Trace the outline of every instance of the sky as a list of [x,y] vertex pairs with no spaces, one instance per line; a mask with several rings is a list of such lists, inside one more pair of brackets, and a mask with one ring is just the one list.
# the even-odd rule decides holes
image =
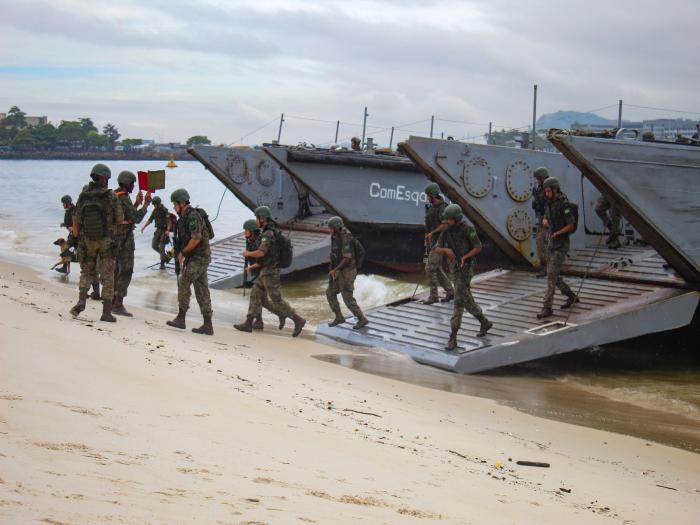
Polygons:
[[[525,126],[532,121],[533,84],[538,84],[538,114],[561,110],[590,111],[616,119],[618,99],[624,100],[623,117],[633,119],[675,117],[700,118],[698,47],[700,0],[621,0],[555,1],[305,0],[0,0],[0,113],[16,104],[29,115],[46,115],[53,123],[90,116],[99,127],[109,122],[116,124],[124,138],[151,138],[161,142],[184,141],[193,134],[207,135],[215,144],[260,143],[277,138],[281,112],[285,114],[281,142],[333,143],[338,119],[340,142],[360,134],[365,106],[369,112],[367,134],[382,146],[388,144],[391,126],[395,126],[394,142],[411,134],[429,134],[431,116],[435,116],[434,132],[461,138],[483,136],[491,121],[496,129]],[[688,113],[652,110],[634,106],[665,108]]]

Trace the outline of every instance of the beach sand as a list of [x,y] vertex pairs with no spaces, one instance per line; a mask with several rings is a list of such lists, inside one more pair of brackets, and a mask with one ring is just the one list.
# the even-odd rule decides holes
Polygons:
[[[309,329],[297,340],[269,325],[263,334],[240,334],[228,326],[216,325],[213,338],[165,327],[166,313],[132,308],[135,317],[112,324],[99,322],[100,305],[93,300],[78,320],[67,314],[77,292],[46,282],[31,270],[2,262],[0,266],[0,522],[4,524],[185,523],[247,524],[440,523],[450,524],[597,523],[696,523],[700,512],[700,455],[635,438],[533,417],[485,399],[434,390],[344,368],[310,357],[346,351],[317,342]],[[516,465],[517,460],[548,462],[549,469]],[[195,303],[188,318],[188,328],[201,323]]]

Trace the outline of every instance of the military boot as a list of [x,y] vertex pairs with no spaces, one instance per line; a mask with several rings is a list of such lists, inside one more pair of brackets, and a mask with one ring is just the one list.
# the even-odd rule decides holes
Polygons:
[[78,316],[81,312],[85,310],[87,297],[87,292],[80,292],[78,302],[71,308],[70,313],[74,316]]
[[606,240],[606,246],[611,249],[617,249],[621,247],[621,244],[618,238],[618,234],[610,234]]
[[68,272],[67,268],[67,264],[64,264],[60,267],[55,269],[56,271],[60,273],[67,274]]
[[104,300],[103,303],[103,311],[100,320],[106,322],[116,322],[117,320],[112,314],[112,310],[113,306],[112,301]]
[[328,323],[328,327],[333,327],[341,324],[345,322],[345,319],[342,314],[340,310],[336,311],[334,311],[335,317],[332,321]]
[[263,330],[264,328],[264,323],[261,316],[257,316],[254,320],[252,327],[255,330]]
[[182,310],[179,310],[177,315],[174,319],[170,321],[166,321],[166,325],[181,329],[185,329],[186,325],[185,320],[186,312]]
[[160,270],[165,270],[166,268],[165,264],[162,260],[159,267]]
[[115,315],[119,315],[129,317],[133,317],[133,314],[127,311],[123,304],[123,297],[120,295],[115,295],[114,303],[112,309],[112,313]]
[[369,321],[365,316],[361,317],[353,327],[354,330],[358,330],[364,327],[369,324]]
[[278,326],[279,330],[281,330],[285,327],[286,321],[286,316],[282,315],[278,315],[279,322]]
[[93,291],[90,295],[90,298],[94,300],[100,300],[101,298],[100,290],[100,286],[99,282],[95,282],[93,283],[92,284]]
[[431,294],[427,299],[423,301],[423,304],[427,305],[431,305],[439,301],[439,297],[437,295],[433,295],[431,292]]
[[549,317],[553,315],[552,307],[544,306],[540,312],[536,315],[537,319],[544,319]]
[[568,297],[567,301],[563,304],[562,304],[560,308],[562,309],[566,309],[570,308],[575,304],[580,302],[580,300],[578,296],[577,296],[572,292]]
[[292,317],[292,319],[294,323],[294,328],[293,332],[292,337],[296,337],[301,333],[302,329],[306,323],[306,320],[295,313]]
[[248,315],[243,323],[237,324],[234,325],[234,328],[240,331],[251,333],[253,329],[253,320],[254,320],[253,316]]
[[447,292],[445,297],[441,299],[440,300],[441,303],[446,303],[452,301],[454,298],[454,293]]
[[195,333],[207,335],[213,335],[214,331],[213,330],[212,320],[211,316],[205,316],[204,319],[203,325],[198,328],[192,328],[191,332]]
[[480,321],[480,329],[478,333],[475,335],[478,337],[484,337],[486,336],[489,329],[493,327],[493,323],[489,321],[484,316]]
[[450,351],[454,351],[457,347],[457,333],[455,332],[451,332],[451,333],[446,346],[445,347],[446,350]]

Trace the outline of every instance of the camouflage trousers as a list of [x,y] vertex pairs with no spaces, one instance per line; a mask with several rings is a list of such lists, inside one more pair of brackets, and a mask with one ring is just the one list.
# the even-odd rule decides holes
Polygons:
[[548,238],[547,240],[548,231],[540,222],[536,226],[535,234],[536,248],[536,253],[539,261],[540,269],[546,269]]
[[475,301],[471,293],[470,285],[473,274],[473,269],[471,265],[467,268],[465,268],[460,271],[455,264],[451,264],[451,276],[454,287],[454,295],[453,313],[450,322],[452,333],[456,334],[460,328],[462,323],[463,312],[465,309],[474,317],[481,322],[485,317],[481,309]]
[[114,296],[114,287],[115,261],[113,252],[112,239],[107,238],[99,240],[95,240],[81,239],[78,247],[78,254],[81,270],[79,284],[79,291],[86,294],[92,284],[97,278],[102,285],[102,298],[106,301],[112,301]]
[[600,196],[597,202],[595,209],[597,215],[598,215],[605,226],[609,230],[610,234],[619,235],[621,234],[621,217],[618,208],[609,200],[604,196]]
[[433,247],[428,256],[426,266],[426,273],[428,277],[431,297],[438,297],[438,285],[444,289],[448,295],[454,295],[454,290],[451,282],[447,275],[443,266],[444,256],[436,252],[435,247]]
[[165,230],[155,230],[152,241],[151,246],[153,250],[159,253],[160,257],[160,262],[165,263],[169,260],[165,248],[166,244],[165,242],[167,235]]
[[343,317],[339,302],[337,296],[340,293],[346,306],[358,320],[366,318],[354,297],[354,282],[358,271],[353,267],[342,269],[337,273],[335,280],[329,276],[328,286],[326,290],[326,296],[331,309],[337,317]]
[[559,288],[562,294],[570,297],[574,294],[568,285],[561,276],[561,269],[566,257],[567,249],[558,249],[548,251],[547,266],[547,287],[543,304],[545,308],[552,308],[555,288]]
[[279,268],[275,267],[264,267],[261,271],[254,284],[251,292],[248,311],[247,315],[256,318],[262,314],[262,308],[264,307],[279,316],[290,317],[297,314],[293,308],[282,298],[280,288],[280,275]]
[[207,271],[210,263],[210,257],[194,257],[185,261],[178,280],[178,307],[180,312],[188,312],[191,296],[191,289],[193,286],[196,299],[203,317],[211,317],[213,312],[208,284],[208,275]]
[[126,297],[128,288],[132,278],[134,267],[134,259],[135,245],[133,233],[126,235],[116,237],[114,242],[115,246],[115,273],[114,282],[115,294],[120,297]]

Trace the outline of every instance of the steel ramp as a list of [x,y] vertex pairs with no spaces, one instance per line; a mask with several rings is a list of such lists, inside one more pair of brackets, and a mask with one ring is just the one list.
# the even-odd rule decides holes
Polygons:
[[[330,216],[323,214],[279,226],[290,237],[295,251],[291,266],[281,270],[282,275],[286,275],[327,263],[329,259],[330,247],[330,237],[326,222]],[[243,276],[244,260],[241,254],[245,248],[245,241],[244,232],[236,234],[215,242],[211,246],[211,262],[208,269],[209,287],[220,289],[239,287],[243,286]],[[175,273],[174,263],[170,262],[166,267],[168,273]],[[157,269],[159,264],[150,266],[151,269]]]
[[[347,343],[396,351],[410,356],[418,362],[461,373],[474,373],[567,352],[685,326],[691,322],[700,297],[698,292],[641,283],[637,284],[592,278],[587,278],[580,292],[581,302],[572,309],[568,324],[564,325],[568,311],[558,309],[565,299],[557,292],[555,300],[555,315],[545,321],[537,320],[546,286],[546,279],[538,279],[531,272],[499,270],[477,276],[471,284],[474,298],[494,325],[486,338],[476,338],[480,324],[465,311],[458,339],[459,345],[455,353],[444,350],[450,331],[451,303],[424,305],[417,299],[408,299],[366,311],[370,323],[366,328],[356,331],[352,329],[354,319],[336,327],[318,326],[317,333]],[[575,291],[581,279],[573,277],[566,280]]]

